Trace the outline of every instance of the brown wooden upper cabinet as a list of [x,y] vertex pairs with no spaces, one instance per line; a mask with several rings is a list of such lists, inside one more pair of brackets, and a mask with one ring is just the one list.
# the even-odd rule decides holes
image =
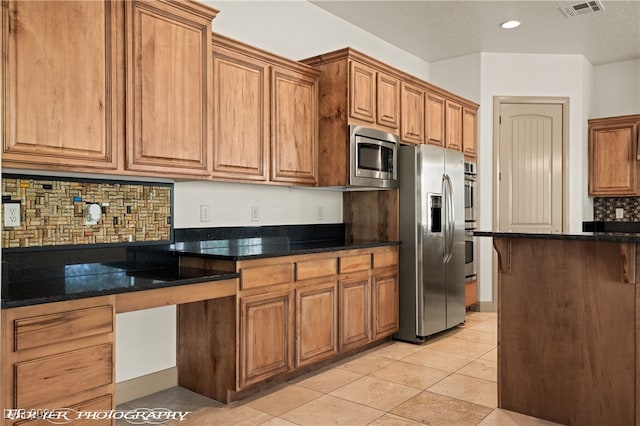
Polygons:
[[398,79],[373,67],[352,59],[349,63],[349,114],[351,118],[375,125],[381,126],[397,133],[400,113],[400,83]]
[[446,134],[445,132],[446,142],[445,147],[453,150],[462,151],[462,105],[454,101],[446,99],[446,112],[445,116],[446,122]]
[[272,151],[271,182],[317,185],[317,105],[318,99],[317,74],[311,74],[306,70],[302,72],[283,67],[273,66],[271,74],[271,105]]
[[426,92],[426,117],[427,139],[427,143],[438,146],[445,147],[445,98],[432,92]]
[[[348,125],[357,125],[370,127],[398,135],[404,144],[428,143],[461,151],[463,150],[463,139],[468,140],[468,156],[474,157],[476,136],[469,133],[473,125],[463,113],[463,108],[468,108],[469,113],[477,111],[478,105],[350,48],[346,48],[302,60],[302,63],[312,66],[320,71],[319,118],[319,186],[344,186],[348,185],[349,165],[349,144]],[[466,125],[466,137],[463,129]]]
[[214,124],[212,177],[216,180],[249,181],[313,186],[317,184],[318,102],[318,72],[312,68],[261,50],[218,34],[213,34],[213,118]]
[[379,125],[387,127],[391,129],[398,129],[400,118],[400,81],[395,77],[378,70],[377,77],[377,121]]
[[119,94],[119,82],[123,80],[120,54],[122,47],[119,35],[123,34],[122,3],[107,1],[77,2],[59,1],[42,2],[9,1],[2,4],[2,73],[4,77],[3,92],[3,167],[37,168],[57,170],[87,167],[104,170],[115,169],[118,163],[118,141],[122,139],[124,124],[120,118],[125,104]]
[[477,158],[477,109],[463,106],[462,127],[462,146],[465,157]]
[[635,115],[601,118],[589,120],[589,195],[596,196],[635,196],[640,195],[638,172],[638,146],[640,142],[639,128],[640,124],[640,115]]
[[144,0],[126,2],[127,86],[127,124],[126,169],[132,170],[206,176],[210,174],[211,118],[211,53],[210,42],[212,21],[217,12],[197,2],[176,2]]
[[425,142],[425,91],[420,87],[410,83],[402,82],[401,89],[401,107],[402,111],[401,122],[401,139],[406,142],[420,144]]
[[249,47],[238,49],[239,44],[233,44],[227,39],[214,33],[213,44],[213,86],[214,96],[213,113],[214,127],[213,150],[213,179],[247,180],[264,181],[268,180],[269,160],[269,63],[248,53]]
[[210,37],[212,20],[218,12],[195,1],[138,0],[125,2],[113,1],[71,2],[67,1],[35,2],[11,1],[3,4],[3,58],[2,65],[6,83],[3,87],[3,167],[171,177],[209,177],[211,169],[211,70]]

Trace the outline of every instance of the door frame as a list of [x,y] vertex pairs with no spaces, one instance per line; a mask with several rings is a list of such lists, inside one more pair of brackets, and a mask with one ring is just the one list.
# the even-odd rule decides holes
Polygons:
[[500,152],[499,148],[500,144],[500,108],[502,104],[554,104],[562,106],[562,154],[563,158],[562,163],[562,191],[563,195],[562,208],[562,226],[563,232],[569,228],[568,207],[568,196],[569,140],[569,97],[539,97],[517,96],[493,96],[493,103],[493,184],[493,229],[498,231],[499,225],[499,206],[500,201],[499,192]]
[[[500,198],[499,194],[500,152],[499,148],[500,144],[500,108],[502,104],[554,104],[562,106],[562,124],[563,128],[562,133],[562,192],[563,196],[562,207],[562,230],[565,231],[569,229],[569,219],[568,210],[569,204],[568,189],[569,163],[569,97],[520,96],[493,96],[493,103],[493,205],[493,229],[497,231],[499,228],[499,208]],[[498,306],[497,282],[498,276],[498,259],[497,254],[494,249],[493,254],[493,301],[494,309]]]

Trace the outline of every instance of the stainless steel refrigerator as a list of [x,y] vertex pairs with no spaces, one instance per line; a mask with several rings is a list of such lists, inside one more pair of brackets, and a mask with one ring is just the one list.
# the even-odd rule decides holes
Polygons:
[[414,145],[400,147],[399,167],[400,241],[400,326],[395,338],[413,342],[423,342],[426,337],[455,326],[465,321],[465,222],[464,199],[464,157],[462,153],[428,145]]

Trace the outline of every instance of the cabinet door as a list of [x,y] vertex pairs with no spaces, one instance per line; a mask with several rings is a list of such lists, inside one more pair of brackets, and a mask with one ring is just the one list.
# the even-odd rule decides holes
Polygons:
[[[138,1],[127,2],[127,102],[127,168],[131,170],[193,175],[208,175],[210,171],[210,113],[211,23],[214,13],[195,3],[173,3]],[[196,14],[192,7],[204,13]]]
[[465,282],[465,303],[466,309],[478,303],[477,290],[477,280],[470,281]]
[[317,185],[317,127],[318,117],[317,106],[318,92],[317,77],[281,68],[274,67],[272,71],[271,90],[272,90],[271,113],[272,126],[271,181],[275,182]]
[[427,92],[426,97],[426,116],[427,138],[427,143],[433,145],[444,147],[445,145],[445,104],[446,102],[444,98],[433,93]]
[[470,157],[477,157],[477,110],[466,107],[463,107],[462,129],[463,149],[464,155]]
[[373,280],[372,302],[373,318],[373,340],[392,334],[398,330],[399,320],[399,302],[398,271],[396,267],[385,271],[374,271]]
[[396,134],[399,125],[400,109],[400,83],[398,79],[382,72],[377,72],[377,124],[396,130]]
[[214,47],[213,56],[214,127],[213,148],[213,177],[249,180],[265,181],[268,177],[269,141],[268,101],[269,67],[266,63],[221,47]]
[[119,98],[117,82],[122,78],[122,47],[118,42],[118,34],[123,30],[121,3],[106,1],[79,2],[57,1],[42,2],[10,1],[2,4],[3,28],[2,74],[4,78],[3,107],[3,167],[16,167],[38,165],[43,169],[82,168],[93,171],[97,168],[114,170],[117,166],[117,142],[124,129],[119,119],[123,106],[123,100]]
[[454,101],[446,100],[446,143],[445,147],[453,150],[462,151],[462,106]]
[[273,376],[287,371],[291,368],[292,360],[292,347],[290,330],[291,310],[289,291],[270,293],[263,295],[242,298],[240,302],[240,380],[239,387],[242,388]]
[[337,297],[337,283],[334,279],[325,283],[296,288],[296,367],[311,363],[325,358],[337,353],[338,349],[337,335],[338,330]]
[[371,334],[370,329],[371,318],[370,309],[370,277],[368,272],[341,279],[339,283],[340,297],[340,306],[339,310],[340,320],[340,328],[339,339],[340,351],[357,347],[369,343]]
[[425,139],[424,125],[425,121],[425,91],[419,87],[403,82],[401,86],[401,138],[403,141],[417,144],[424,143]]
[[638,169],[636,155],[638,140],[638,125],[636,121],[619,121],[613,120],[609,123],[603,120],[594,126],[590,122],[589,134],[589,194],[599,196],[628,195],[638,195],[637,180]]
[[366,65],[354,61],[350,61],[349,74],[349,114],[351,118],[371,123],[375,123],[376,113],[375,109],[376,101],[376,93],[375,89],[376,81],[376,70]]

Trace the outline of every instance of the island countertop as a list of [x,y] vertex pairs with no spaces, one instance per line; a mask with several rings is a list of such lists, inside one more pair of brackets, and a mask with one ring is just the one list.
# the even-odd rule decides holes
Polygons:
[[614,232],[570,232],[560,233],[508,232],[485,231],[474,231],[473,235],[477,237],[511,238],[530,239],[561,240],[613,242],[619,242],[640,243],[640,233]]

